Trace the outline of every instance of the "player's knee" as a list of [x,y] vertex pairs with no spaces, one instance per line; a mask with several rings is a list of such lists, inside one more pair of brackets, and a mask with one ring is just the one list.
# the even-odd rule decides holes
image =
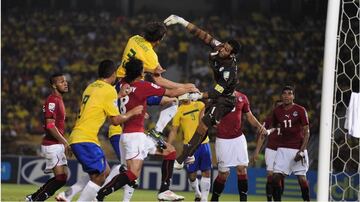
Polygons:
[[170,149],[168,146],[169,150],[168,153],[164,156],[164,160],[175,160],[176,158],[176,150],[175,149],[172,145],[170,146],[174,149]]
[[247,169],[246,168],[248,167],[244,166],[237,166],[237,175],[246,175],[247,173]]
[[64,172],[64,174],[59,174],[55,175],[56,182],[57,180],[60,184],[61,183],[65,184],[67,180],[67,176]]
[[211,175],[211,174],[210,170],[205,170],[207,171],[202,172],[202,177],[210,177]]
[[222,179],[226,180],[229,175],[230,175],[230,168],[226,167],[219,167],[218,177],[222,178]]

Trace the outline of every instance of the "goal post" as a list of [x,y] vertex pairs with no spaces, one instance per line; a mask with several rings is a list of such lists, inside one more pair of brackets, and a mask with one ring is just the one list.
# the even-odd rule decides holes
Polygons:
[[360,35],[359,31],[360,17],[360,0],[328,0],[328,6],[325,39],[324,59],[321,106],[320,137],[318,164],[317,201],[360,201],[360,140],[348,134],[345,124],[346,116],[351,96],[354,92],[359,93],[360,85]]
[[332,115],[334,92],[334,83],[336,59],[337,41],[337,33],[339,21],[340,0],[329,0],[328,2],[326,26],[325,40],[324,57],[323,73],[322,86],[321,107],[320,124],[320,129],[318,167],[317,194],[317,201],[328,201],[329,197],[330,190],[329,186],[330,176],[330,160],[331,144],[332,122]]

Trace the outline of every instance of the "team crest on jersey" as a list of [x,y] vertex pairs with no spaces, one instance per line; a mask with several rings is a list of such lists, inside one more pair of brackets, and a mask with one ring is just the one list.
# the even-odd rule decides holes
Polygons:
[[52,112],[54,112],[56,104],[55,106],[55,103],[49,103],[48,105],[48,109]]
[[223,74],[224,79],[227,81],[228,80],[230,76],[230,72],[229,71],[225,71]]
[[243,102],[243,98],[241,97],[239,97],[238,100],[239,102]]
[[293,114],[294,117],[297,117],[298,116],[298,112],[296,111],[294,111]]
[[161,89],[159,88],[161,87],[153,83],[151,83],[151,86],[157,89]]

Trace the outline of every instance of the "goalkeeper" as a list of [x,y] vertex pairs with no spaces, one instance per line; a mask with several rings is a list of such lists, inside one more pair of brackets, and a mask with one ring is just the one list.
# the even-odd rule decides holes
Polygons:
[[[181,164],[188,156],[192,156],[196,149],[207,136],[207,134],[209,127],[216,126],[224,116],[233,110],[236,102],[236,98],[234,95],[234,91],[237,84],[237,74],[236,55],[239,53],[241,46],[236,40],[232,39],[224,43],[220,42],[212,36],[195,25],[176,15],[172,15],[163,21],[167,26],[175,24],[179,24],[183,26],[191,33],[201,40],[212,49],[209,55],[209,62],[214,74],[215,86],[207,92],[199,94],[189,94],[194,101],[196,99],[207,98],[211,100],[205,111],[205,115],[200,122],[194,135],[187,146],[184,149],[183,153],[177,158],[177,162]],[[265,129],[262,126],[260,133],[264,133]]]

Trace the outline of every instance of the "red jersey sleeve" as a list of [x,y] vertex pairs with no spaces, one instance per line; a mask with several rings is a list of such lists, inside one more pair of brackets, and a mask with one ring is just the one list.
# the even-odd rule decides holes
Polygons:
[[141,89],[143,89],[141,93],[141,94],[143,97],[156,96],[163,96],[165,92],[165,88],[163,88],[151,82],[144,81],[144,88]]
[[305,108],[302,107],[299,114],[300,114],[300,119],[302,127],[303,126],[309,125],[309,122],[307,113],[305,109]]
[[58,107],[58,103],[56,99],[52,96],[51,96],[49,97],[48,97],[45,103],[44,108],[44,113],[45,119],[55,119],[56,121],[56,113],[57,115],[56,111]]
[[250,104],[248,99],[246,95],[243,96],[244,102],[244,104],[242,110],[243,113],[248,113],[250,110]]

